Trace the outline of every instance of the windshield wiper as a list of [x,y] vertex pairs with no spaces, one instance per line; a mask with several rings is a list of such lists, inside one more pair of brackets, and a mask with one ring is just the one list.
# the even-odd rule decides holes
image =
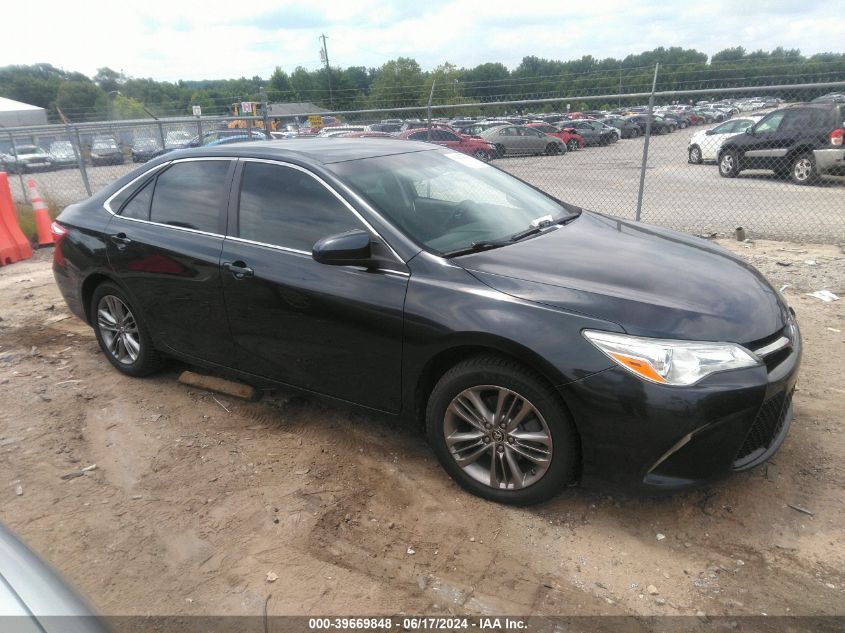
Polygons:
[[541,233],[550,226],[560,224],[564,224],[578,217],[581,213],[574,213],[553,219],[549,219],[543,218],[543,221],[526,229],[513,234],[506,239],[488,240],[482,240],[474,241],[467,247],[444,253],[443,256],[447,257],[451,257],[507,246],[533,235]]

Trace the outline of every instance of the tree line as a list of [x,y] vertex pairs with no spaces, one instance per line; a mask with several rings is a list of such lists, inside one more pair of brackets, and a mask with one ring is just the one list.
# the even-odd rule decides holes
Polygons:
[[593,103],[592,108],[617,104],[612,95],[646,92],[651,88],[655,63],[660,63],[656,90],[712,89],[730,87],[845,81],[845,53],[825,53],[805,56],[797,49],[777,48],[771,51],[747,51],[741,47],[728,48],[710,57],[693,49],[661,47],[620,59],[596,59],[588,54],[576,60],[563,61],[527,56],[512,71],[500,63],[484,63],[471,68],[460,68],[448,62],[424,71],[416,60],[404,56],[388,61],[376,69],[359,66],[310,69],[299,67],[289,74],[279,67],[266,79],[258,76],[249,78],[171,82],[129,77],[104,66],[93,77],[43,64],[0,67],[0,95],[47,109],[51,120],[60,121],[59,111],[71,122],[158,117],[190,114],[193,105],[200,105],[204,114],[226,114],[234,103],[260,100],[263,93],[270,102],[303,102],[334,110],[350,110],[370,108],[425,107],[430,96],[434,104],[492,102],[502,100],[608,95],[607,103]]

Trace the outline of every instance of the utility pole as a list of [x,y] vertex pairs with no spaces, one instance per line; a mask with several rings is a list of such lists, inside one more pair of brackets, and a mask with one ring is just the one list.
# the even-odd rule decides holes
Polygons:
[[330,109],[334,110],[331,76],[329,60],[326,43],[327,38],[323,33],[319,38],[322,42],[322,46],[320,52],[321,61],[325,64],[328,80],[330,103]]

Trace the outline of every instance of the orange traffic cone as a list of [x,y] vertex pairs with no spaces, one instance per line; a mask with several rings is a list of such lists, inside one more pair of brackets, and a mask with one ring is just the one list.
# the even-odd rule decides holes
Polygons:
[[24,236],[18,224],[16,211],[12,197],[6,172],[0,171],[0,266],[7,265],[20,260],[26,259],[32,256],[32,249],[28,239]]
[[29,178],[27,185],[30,191],[30,196],[37,230],[39,246],[50,246],[54,245],[54,240],[51,228],[51,222],[47,207],[37,190],[35,181]]

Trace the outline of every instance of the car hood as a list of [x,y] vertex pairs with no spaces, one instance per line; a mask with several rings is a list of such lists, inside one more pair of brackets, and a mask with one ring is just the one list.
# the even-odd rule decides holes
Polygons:
[[455,262],[492,288],[513,296],[614,322],[631,334],[652,337],[749,343],[770,336],[785,326],[788,310],[778,294],[758,271],[729,252],[704,240],[669,230],[583,211],[579,218],[564,226],[538,237],[500,248],[455,258]]

